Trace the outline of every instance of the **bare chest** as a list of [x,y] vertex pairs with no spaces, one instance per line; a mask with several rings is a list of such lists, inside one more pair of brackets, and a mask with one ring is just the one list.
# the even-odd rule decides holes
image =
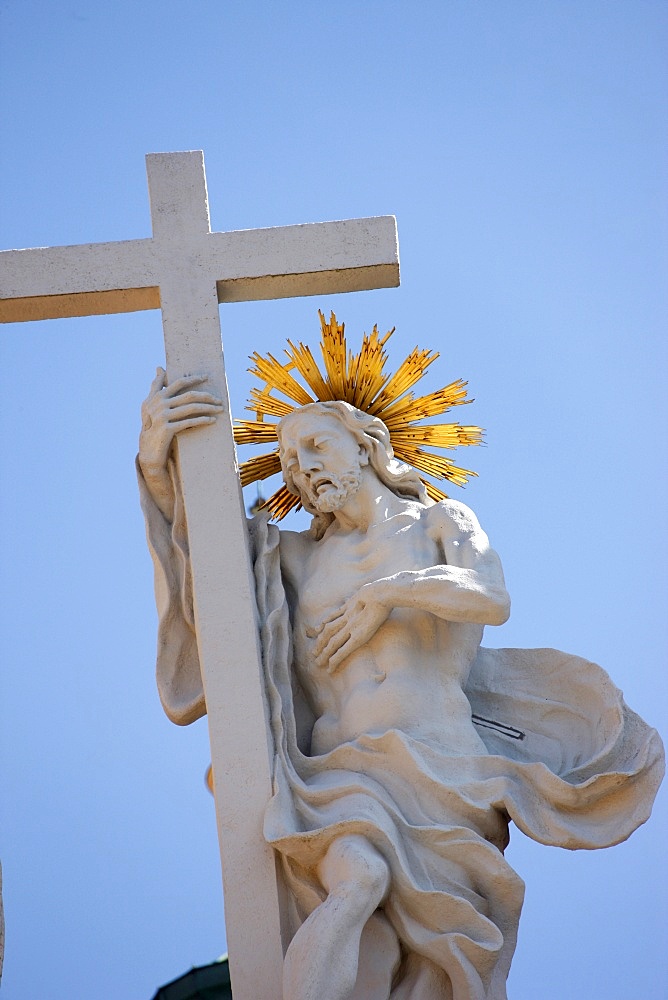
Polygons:
[[370,528],[366,533],[325,539],[314,547],[303,567],[298,604],[298,615],[304,625],[316,625],[366,584],[406,570],[423,569],[443,562],[443,555],[434,539],[430,536],[421,522],[398,519],[397,525],[392,522]]

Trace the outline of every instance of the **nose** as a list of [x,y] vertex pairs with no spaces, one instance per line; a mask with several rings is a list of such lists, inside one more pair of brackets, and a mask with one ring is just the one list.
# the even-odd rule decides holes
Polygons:
[[299,470],[304,474],[312,474],[323,469],[323,464],[315,451],[307,447],[302,447],[297,449],[297,458],[299,466]]

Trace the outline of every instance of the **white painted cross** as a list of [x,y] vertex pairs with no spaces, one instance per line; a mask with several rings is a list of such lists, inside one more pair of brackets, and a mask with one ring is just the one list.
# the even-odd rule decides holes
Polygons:
[[[147,155],[153,239],[0,252],[0,321],[9,322],[162,308],[168,378],[173,380],[187,374],[207,374],[214,392],[229,404],[222,353],[218,303],[351,291],[399,285],[399,266],[395,219],[386,217],[233,232],[210,233],[203,155],[200,151]],[[179,439],[179,457],[191,547],[197,634],[208,714],[222,862],[230,966],[235,1000],[280,1000],[283,949],[280,892],[274,858],[262,835],[263,812],[271,791],[272,750],[263,694],[259,643],[246,638],[257,634],[254,592],[248,553],[244,507],[237,472],[231,420],[219,419],[214,426],[186,432]]]

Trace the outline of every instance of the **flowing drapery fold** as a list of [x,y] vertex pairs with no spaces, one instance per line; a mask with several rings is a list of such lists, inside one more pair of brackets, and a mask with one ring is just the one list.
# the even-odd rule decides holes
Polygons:
[[[313,871],[334,837],[353,832],[366,836],[386,858],[392,874],[390,894],[383,908],[408,958],[402,969],[417,984],[435,969],[445,973],[424,995],[439,1000],[502,1000],[515,944],[524,884],[503,858],[510,820],[537,842],[574,849],[604,847],[624,840],[647,818],[663,772],[663,751],[659,736],[628,708],[605,672],[590,661],[554,650],[480,649],[472,668],[466,692],[488,755],[453,756],[395,730],[357,739],[321,756],[308,756],[308,709],[292,671],[290,614],[280,574],[279,530],[260,515],[251,522],[250,528],[265,677],[275,751],[274,794],[266,809],[265,836],[280,854],[291,897],[293,930],[324,899],[324,892]],[[157,676],[161,700],[170,719],[184,725],[205,714],[194,627],[185,517],[172,463],[170,469],[176,497],[174,523],[169,524],[153,502],[139,474],[150,548],[155,566],[159,627]]]

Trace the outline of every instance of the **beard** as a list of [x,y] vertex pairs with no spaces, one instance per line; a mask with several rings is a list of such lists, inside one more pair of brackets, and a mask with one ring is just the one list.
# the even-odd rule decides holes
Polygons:
[[352,470],[339,476],[334,474],[327,477],[328,487],[321,493],[309,486],[304,486],[303,491],[309,507],[320,513],[332,513],[340,509],[350,499],[356,494],[359,489],[361,481],[361,472],[357,470]]

